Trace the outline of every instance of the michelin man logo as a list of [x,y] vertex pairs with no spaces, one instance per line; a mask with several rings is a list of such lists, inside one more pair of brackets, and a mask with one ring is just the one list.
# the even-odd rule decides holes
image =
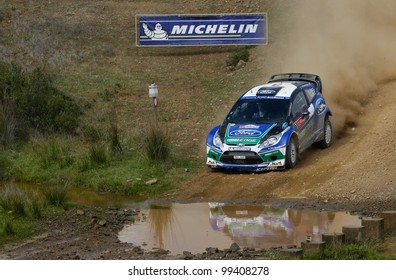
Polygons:
[[144,24],[143,22],[143,29],[146,36],[153,40],[167,40],[169,39],[167,31],[166,31],[162,29],[162,25],[160,23],[156,23],[155,28],[154,30],[150,30],[145,22]]

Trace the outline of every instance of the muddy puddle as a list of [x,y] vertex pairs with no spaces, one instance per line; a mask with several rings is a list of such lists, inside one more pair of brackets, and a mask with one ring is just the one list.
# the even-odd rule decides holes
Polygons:
[[269,249],[275,247],[300,246],[302,242],[309,238],[313,241],[321,241],[322,233],[342,232],[342,227],[346,225],[361,225],[359,216],[343,212],[330,212],[284,209],[275,208],[267,205],[230,205],[219,203],[176,204],[154,204],[146,209],[140,209],[140,215],[135,222],[125,226],[119,234],[120,241],[132,243],[148,250],[159,248],[168,250],[173,254],[180,254],[186,251],[193,253],[201,253],[210,247],[218,248],[222,250],[228,248],[235,242],[242,248],[256,248]]
[[[183,204],[179,203],[161,204],[147,201],[139,202],[130,197],[105,193],[100,193],[77,187],[68,187],[69,201],[74,204],[108,208],[130,208],[137,209],[139,214],[133,223],[127,224],[118,234],[120,241],[134,244],[148,250],[159,248],[168,250],[173,254],[180,254],[186,251],[193,253],[201,253],[210,247],[218,248],[222,250],[230,247],[235,241],[241,248],[257,248],[268,249],[274,247],[300,246],[302,242],[309,238],[313,241],[320,241],[323,233],[341,232],[344,225],[362,225],[359,216],[343,212],[333,212],[287,209],[276,208],[269,205],[243,205],[216,203],[201,203]],[[14,183],[10,185],[24,190],[32,196],[42,195],[48,188],[57,187],[30,184]],[[5,188],[7,184],[2,184],[0,188]]]

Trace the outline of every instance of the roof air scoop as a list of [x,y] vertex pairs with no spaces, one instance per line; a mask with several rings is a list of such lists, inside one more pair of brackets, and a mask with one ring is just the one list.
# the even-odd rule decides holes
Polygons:
[[259,89],[258,88],[256,95],[276,95],[281,89],[281,87],[263,87]]

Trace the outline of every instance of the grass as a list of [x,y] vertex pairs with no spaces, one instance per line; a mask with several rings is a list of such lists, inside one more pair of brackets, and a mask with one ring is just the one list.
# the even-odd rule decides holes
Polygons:
[[35,233],[34,229],[38,220],[42,218],[42,215],[46,210],[44,206],[45,205],[41,198],[37,194],[31,195],[29,194],[22,189],[17,187],[13,184],[9,184],[0,190],[0,246],[8,242],[21,240],[31,236]]
[[159,161],[160,162],[164,162],[168,160],[170,156],[170,142],[169,137],[164,131],[159,128],[154,126],[149,128],[146,132],[144,136],[144,147],[146,154],[151,161],[155,162]]
[[313,254],[305,254],[303,259],[312,260],[379,260],[385,258],[381,255],[380,248],[380,244],[376,243],[362,242],[351,244],[344,244],[336,246],[332,246],[326,247],[323,251]]
[[98,145],[94,145],[90,146],[88,157],[89,162],[94,166],[99,165],[103,165],[107,163],[108,161],[107,151],[105,146],[100,144]]
[[[307,260],[392,260],[396,259],[394,252],[389,253],[385,248],[386,244],[388,238],[386,238],[385,243],[379,243],[363,241],[355,243],[349,244],[340,244],[333,246],[328,246],[318,252],[314,253],[307,253],[303,252],[302,260]],[[288,260],[291,258],[277,250],[269,250],[266,254],[266,258],[273,260]],[[389,242],[393,242],[390,239]]]
[[49,188],[45,190],[44,194],[45,200],[48,204],[53,206],[65,208],[67,207],[68,193],[68,188],[65,184],[64,186],[57,186],[53,188]]
[[29,237],[33,235],[34,231],[35,220],[33,220],[28,217],[16,217],[6,213],[0,211],[0,247],[5,244],[9,242],[21,240]]
[[[144,138],[137,137],[125,138],[110,128],[110,135],[99,141],[91,142],[79,142],[77,138],[60,136],[47,138],[43,137],[37,137],[28,144],[23,146],[16,152],[12,150],[3,151],[2,156],[9,177],[19,181],[47,183],[49,185],[63,185],[84,186],[97,191],[103,191],[136,196],[142,199],[158,196],[176,186],[181,180],[173,180],[173,178],[185,179],[194,172],[185,173],[184,168],[193,169],[196,165],[190,156],[185,156],[184,151],[171,145],[167,135],[161,132],[153,135],[153,131],[149,130]],[[147,187],[145,182],[155,177],[159,182],[153,186]],[[61,191],[57,190],[54,194],[48,194],[48,197],[61,195]]]
[[0,195],[0,206],[6,211],[10,211],[8,212],[13,213],[16,215],[23,216],[26,214],[25,211],[28,203],[28,199],[26,193],[22,190],[13,186],[14,185],[7,185]]

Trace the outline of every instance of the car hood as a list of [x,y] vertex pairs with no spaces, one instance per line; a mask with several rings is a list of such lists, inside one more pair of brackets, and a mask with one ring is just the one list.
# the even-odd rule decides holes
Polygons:
[[226,128],[225,135],[225,143],[228,145],[257,145],[277,124],[239,124],[229,123]]

